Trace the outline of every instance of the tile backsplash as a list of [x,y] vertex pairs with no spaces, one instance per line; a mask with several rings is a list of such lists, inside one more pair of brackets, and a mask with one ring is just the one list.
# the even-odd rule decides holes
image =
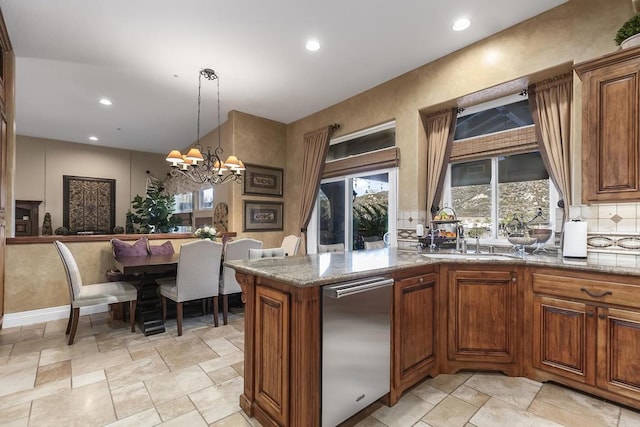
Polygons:
[[[609,204],[577,205],[570,207],[569,215],[571,219],[578,219],[587,222],[588,242],[588,252],[594,254],[599,254],[604,258],[611,254],[623,257],[627,255],[634,257],[628,260],[630,264],[634,262],[636,256],[640,256],[640,203],[613,203]],[[427,226],[427,210],[406,210],[398,212],[397,227],[398,248],[408,250],[415,250],[417,244],[416,225],[421,224]],[[564,222],[562,210],[558,208],[556,212],[556,231],[560,231]],[[556,237],[556,245],[560,242],[559,236]]]
[[587,243],[589,252],[599,253],[603,256],[608,253],[640,255],[640,203],[612,203],[608,204],[579,205],[571,206],[569,215],[571,219],[579,219],[587,222],[587,230],[588,236]]
[[422,224],[426,228],[428,225],[426,221],[427,215],[427,210],[402,210],[398,211],[397,222],[397,234],[398,248],[406,250],[410,249],[415,250],[418,240],[416,233],[416,228],[417,224]]

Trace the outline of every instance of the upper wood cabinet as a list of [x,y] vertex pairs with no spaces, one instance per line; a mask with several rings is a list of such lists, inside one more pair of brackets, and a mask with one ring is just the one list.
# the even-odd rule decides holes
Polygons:
[[583,82],[582,111],[582,202],[625,201],[640,200],[640,163],[638,158],[640,151],[639,109],[640,97],[640,48],[622,50],[596,59],[578,64],[574,68]]

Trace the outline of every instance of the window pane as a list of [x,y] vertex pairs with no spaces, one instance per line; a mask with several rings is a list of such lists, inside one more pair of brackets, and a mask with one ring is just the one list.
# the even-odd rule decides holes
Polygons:
[[[499,159],[498,166],[499,181],[498,186],[498,218],[500,225],[500,230],[513,219],[514,214],[526,222],[534,218],[538,208],[541,208],[543,217],[548,220],[550,216],[549,205],[549,178],[539,152],[510,156]],[[504,237],[503,232],[500,237]]]
[[539,180],[547,180],[549,176],[544,165],[540,152],[533,152],[529,153],[508,156],[499,158],[499,183],[515,182]]
[[175,213],[188,212],[193,212],[193,205],[192,201],[193,197],[193,193],[185,193],[181,194],[177,194],[175,197]]
[[382,131],[352,139],[339,143],[330,145],[327,156],[326,161],[338,159],[354,155],[361,154],[381,149],[395,146],[395,128],[391,128]]
[[488,109],[474,114],[458,117],[455,131],[454,140],[458,140],[497,132],[527,126],[533,124],[532,118],[527,99],[521,101]]
[[490,184],[491,180],[491,159],[485,159],[483,160],[475,161],[453,164],[451,167],[451,183],[452,187],[475,185],[486,184]]
[[345,208],[344,204],[345,196],[345,181],[337,181],[339,182],[326,183],[321,185],[318,201],[320,202],[319,216],[320,233],[319,238],[319,244],[326,244],[345,243],[344,239],[345,223]]
[[199,191],[199,210],[208,210],[213,209],[214,195],[214,191],[213,187],[208,189],[204,189]]
[[471,228],[478,228],[480,232],[479,238],[487,238],[491,237],[492,224],[491,215],[492,192],[490,183],[487,184],[467,185],[452,187],[452,204],[458,219],[463,223],[467,237]]
[[353,250],[365,249],[365,242],[382,241],[386,232],[388,231],[388,207],[389,185],[389,174],[386,173],[364,176],[353,178],[352,183],[353,205],[352,204],[353,227],[352,231],[353,239]]

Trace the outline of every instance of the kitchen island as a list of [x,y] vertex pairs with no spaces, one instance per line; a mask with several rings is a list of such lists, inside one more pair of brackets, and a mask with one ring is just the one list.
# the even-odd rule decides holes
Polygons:
[[640,296],[640,269],[596,262],[568,260],[553,256],[501,257],[450,257],[432,258],[391,248],[376,250],[254,260],[229,261],[225,264],[234,268],[242,288],[245,305],[245,352],[244,391],[240,399],[242,409],[265,425],[309,426],[321,424],[322,287],[334,283],[377,276],[391,277],[395,281],[392,300],[390,392],[383,401],[390,405],[395,404],[403,392],[426,377],[468,369],[501,371],[508,375],[523,376],[542,381],[552,380],[638,408],[640,404]]

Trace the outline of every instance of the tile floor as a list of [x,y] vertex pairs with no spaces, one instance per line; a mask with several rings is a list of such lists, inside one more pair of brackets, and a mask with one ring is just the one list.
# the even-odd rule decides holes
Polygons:
[[[166,333],[145,337],[139,332],[132,334],[125,323],[110,321],[107,313],[82,317],[75,344],[67,347],[64,332],[67,320],[0,330],[0,426],[57,426],[61,425],[94,426],[251,426],[259,423],[243,414],[238,405],[238,398],[242,390],[244,321],[241,310],[230,315],[229,325],[213,328],[211,315],[186,319],[182,338],[177,336],[175,321],[168,321]],[[406,393],[392,409],[376,402],[343,426],[462,426],[466,427],[529,426],[614,426],[623,427],[640,426],[640,413],[552,384],[541,384],[524,378],[509,378],[499,374],[461,373],[428,379]]]

